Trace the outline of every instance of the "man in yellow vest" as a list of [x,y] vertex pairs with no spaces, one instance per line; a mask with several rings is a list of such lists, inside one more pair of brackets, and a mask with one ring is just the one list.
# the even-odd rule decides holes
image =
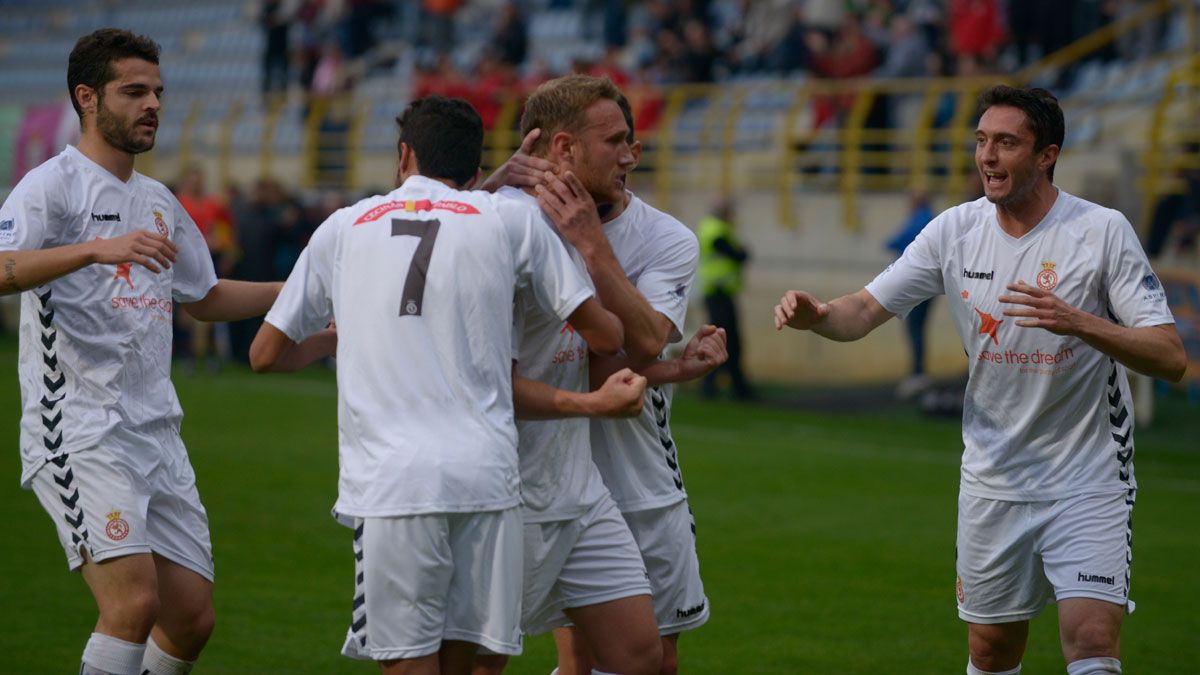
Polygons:
[[697,234],[700,245],[701,256],[699,274],[706,307],[712,324],[726,329],[728,359],[725,364],[707,375],[703,380],[702,389],[704,397],[714,397],[717,392],[717,379],[722,372],[727,372],[731,380],[734,396],[742,400],[754,399],[754,392],[744,377],[740,364],[741,346],[735,295],[741,291],[743,267],[749,258],[749,252],[736,240],[732,218],[732,204],[728,196],[722,196],[710,213],[700,221]]

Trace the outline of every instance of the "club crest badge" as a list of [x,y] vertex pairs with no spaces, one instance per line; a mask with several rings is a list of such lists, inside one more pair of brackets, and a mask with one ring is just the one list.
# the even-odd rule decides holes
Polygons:
[[122,518],[119,511],[115,510],[107,514],[108,522],[105,527],[105,533],[110,540],[117,541],[121,541],[128,535],[130,530],[128,522]]
[[1043,270],[1039,272],[1036,278],[1037,285],[1044,291],[1049,291],[1056,287],[1058,280],[1058,275],[1054,270],[1056,263],[1047,260],[1041,263]]
[[169,236],[169,231],[164,219],[162,212],[156,209],[151,212],[153,213],[155,225],[158,232],[163,236]]
[[965,596],[964,587],[960,576],[956,576],[956,595],[959,603],[961,604],[965,602]]

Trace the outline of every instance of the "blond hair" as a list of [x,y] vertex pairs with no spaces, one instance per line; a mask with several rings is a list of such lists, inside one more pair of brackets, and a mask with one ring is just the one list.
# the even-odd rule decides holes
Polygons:
[[520,124],[522,138],[535,128],[541,129],[541,133],[533,147],[532,154],[541,156],[546,154],[550,140],[556,133],[565,132],[577,134],[584,128],[587,119],[586,112],[596,101],[609,100],[619,103],[623,97],[620,91],[609,79],[577,74],[573,74],[554,79],[540,85],[526,102]]

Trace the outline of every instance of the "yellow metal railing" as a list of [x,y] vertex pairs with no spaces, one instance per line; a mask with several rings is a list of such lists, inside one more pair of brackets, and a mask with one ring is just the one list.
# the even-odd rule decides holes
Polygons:
[[[640,136],[645,147],[639,172],[649,174],[658,206],[670,211],[681,189],[730,193],[747,190],[772,191],[777,195],[778,221],[784,227],[798,227],[796,193],[807,190],[836,191],[840,196],[845,227],[859,227],[859,195],[868,190],[918,190],[944,193],[956,199],[967,196],[974,171],[970,149],[976,98],[983,88],[1002,81],[1017,85],[1042,80],[1130,32],[1179,8],[1172,0],[1159,0],[1012,75],[972,79],[956,78],[892,80],[783,80],[715,85],[684,85],[661,88],[630,88],[628,93],[636,115],[647,101],[657,105],[657,122]],[[359,93],[309,101],[301,132],[304,185],[356,189],[379,182],[374,176],[361,180],[360,167],[394,145],[374,143],[372,156],[366,157],[367,111],[386,103],[387,91],[372,95]],[[1200,59],[1193,57],[1173,72],[1165,94],[1156,106],[1145,155],[1147,203],[1172,188],[1171,171],[1200,159],[1179,151],[1200,132],[1179,121],[1198,118]],[[181,165],[192,160],[205,123],[219,126],[215,131],[217,171],[222,184],[232,176],[235,159],[257,150],[259,175],[271,175],[276,167],[276,135],[287,116],[299,114],[298,106],[273,99],[263,103],[261,139],[256,149],[235,147],[232,134],[254,104],[235,102],[219,120],[204,120],[201,101],[191,105],[185,116],[178,153]],[[522,140],[516,126],[523,101],[515,96],[502,105],[493,128],[485,135],[484,168],[492,168],[505,161]],[[1197,10],[1184,2],[1193,52],[1200,43]],[[887,109],[889,120],[880,120],[880,111]]]
[[1164,195],[1181,192],[1185,188],[1180,174],[1182,170],[1200,170],[1200,54],[1195,54],[1172,72],[1168,78],[1164,93],[1157,103],[1149,129],[1148,148],[1142,159],[1145,171],[1142,183],[1144,197],[1140,225],[1145,229],[1150,226],[1156,204]]

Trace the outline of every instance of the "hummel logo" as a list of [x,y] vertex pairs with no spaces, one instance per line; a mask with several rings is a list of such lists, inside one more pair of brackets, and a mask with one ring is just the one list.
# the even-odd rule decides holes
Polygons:
[[963,271],[963,277],[971,279],[981,279],[992,280],[994,275],[994,271],[983,272],[967,270],[964,266]]
[[1090,574],[1078,573],[1078,581],[1085,582],[1103,583],[1111,586],[1115,584],[1114,577]]
[[706,605],[706,602],[702,602],[698,605],[687,609],[677,609],[676,614],[678,618],[686,618],[698,614],[704,610]]
[[98,222],[120,222],[121,218],[119,213],[99,214],[91,213],[92,220]]

